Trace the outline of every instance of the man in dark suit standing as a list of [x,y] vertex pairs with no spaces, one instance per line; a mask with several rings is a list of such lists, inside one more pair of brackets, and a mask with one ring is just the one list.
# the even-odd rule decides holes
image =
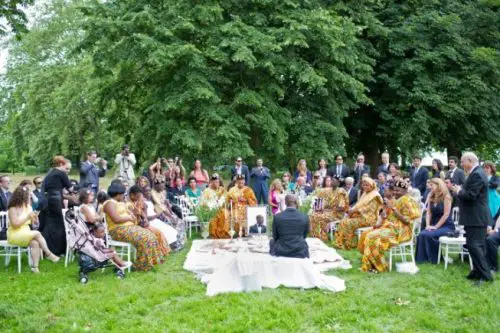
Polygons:
[[410,174],[411,184],[413,188],[415,188],[419,189],[419,190],[422,195],[425,191],[428,177],[428,169],[425,167],[421,167],[421,163],[422,159],[420,156],[414,156],[413,159],[413,167]]
[[363,154],[359,154],[356,160],[356,162],[354,168],[354,184],[355,186],[359,185],[361,179],[364,174],[366,174],[370,175],[370,166],[364,164],[365,160],[365,158]]
[[342,183],[343,180],[348,177],[350,173],[350,169],[347,165],[343,163],[343,158],[341,155],[337,155],[335,161],[335,165],[329,168],[327,174],[332,177],[338,177]]
[[381,154],[381,158],[382,164],[378,167],[377,171],[377,175],[381,173],[384,173],[386,176],[389,172],[390,161],[390,157],[389,153],[385,152]]
[[447,178],[450,178],[453,183],[454,184],[462,186],[465,182],[465,174],[463,170],[459,168],[458,167],[458,158],[454,156],[450,156],[449,158],[448,165],[449,169],[446,175]]
[[268,187],[267,180],[271,178],[271,175],[269,169],[263,165],[262,159],[257,159],[257,166],[252,169],[250,176],[253,180],[253,190],[255,194],[257,200],[257,204],[260,204],[262,202],[267,205],[268,201]]
[[287,208],[285,211],[274,216],[272,227],[272,238],[270,242],[270,255],[277,256],[299,258],[309,258],[309,253],[308,246],[306,240],[307,235],[309,231],[309,220],[308,216],[302,213],[297,210],[297,200],[295,196],[289,193],[285,198],[285,203]]
[[231,180],[235,180],[237,175],[244,175],[245,177],[245,186],[249,186],[248,185],[250,178],[250,172],[248,166],[243,164],[242,159],[241,157],[238,157],[235,162],[235,167],[234,165],[231,169]]
[[[106,173],[107,169],[107,163],[104,159],[99,159],[98,161],[96,152],[92,151],[87,153],[87,161],[81,162],[80,167],[80,184],[82,188],[89,188],[96,193],[99,191],[99,177],[104,177]],[[99,168],[95,163],[100,163],[101,165]]]
[[8,202],[12,194],[9,190],[10,182],[10,178],[7,176],[2,175],[1,177],[0,175],[0,211],[7,211],[8,209]]
[[267,231],[267,229],[265,225],[264,224],[264,217],[261,215],[257,215],[256,218],[256,224],[252,225],[249,229],[249,233],[252,234],[265,234]]
[[488,205],[488,181],[487,177],[479,164],[477,156],[471,152],[467,152],[462,155],[461,162],[465,170],[469,175],[462,187],[458,185],[453,186],[453,192],[457,193],[460,213],[459,224],[465,226],[465,233],[467,248],[471,257],[473,265],[473,269],[466,278],[476,280],[475,284],[479,285],[486,281],[492,281],[493,279],[490,269],[486,259],[486,246],[485,241],[487,233],[487,227],[491,222],[491,216]]

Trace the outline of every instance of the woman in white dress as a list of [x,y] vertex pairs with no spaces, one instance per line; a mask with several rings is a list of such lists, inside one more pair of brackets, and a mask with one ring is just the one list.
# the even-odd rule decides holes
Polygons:
[[143,193],[145,202],[147,206],[147,214],[150,225],[155,228],[161,231],[164,235],[169,245],[177,241],[178,233],[176,229],[160,220],[157,216],[162,215],[157,213],[154,208],[154,204],[151,199],[151,188],[148,186],[143,189]]

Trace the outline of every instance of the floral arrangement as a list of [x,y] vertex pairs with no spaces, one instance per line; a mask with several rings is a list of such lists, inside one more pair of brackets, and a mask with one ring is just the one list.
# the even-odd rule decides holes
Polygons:
[[300,201],[298,210],[305,214],[310,214],[310,213],[313,209],[314,204],[316,201],[317,197],[312,195],[311,195]]
[[216,200],[211,200],[204,202],[203,202],[196,207],[194,212],[200,222],[208,222],[212,220],[217,214],[220,208],[224,205],[225,201],[225,197],[221,197],[220,199]]

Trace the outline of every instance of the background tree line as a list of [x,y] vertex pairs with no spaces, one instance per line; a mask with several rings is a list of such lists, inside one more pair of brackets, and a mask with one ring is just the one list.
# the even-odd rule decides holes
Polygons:
[[281,169],[294,166],[299,158],[333,160],[335,153],[352,157],[359,152],[365,152],[368,164],[377,165],[379,153],[386,150],[406,161],[411,153],[434,148],[458,155],[465,149],[477,150],[483,158],[500,160],[500,18],[498,1],[465,1],[425,0],[403,1],[364,0],[356,1],[230,0],[218,1],[56,0],[40,3],[34,24],[27,33],[20,24],[16,30],[18,38],[10,38],[4,45],[10,49],[6,72],[0,78],[0,169],[21,170],[29,164],[47,168],[52,155],[62,153],[78,161],[88,149],[96,149],[106,158],[111,159],[123,143],[129,143],[141,163],[147,163],[157,156],[183,156],[186,162],[198,157],[209,165],[231,163],[236,155],[250,162],[261,156],[269,166]]

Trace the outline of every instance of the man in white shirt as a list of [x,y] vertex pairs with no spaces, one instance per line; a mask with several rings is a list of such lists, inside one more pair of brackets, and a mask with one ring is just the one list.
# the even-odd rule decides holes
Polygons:
[[351,177],[347,177],[345,180],[345,189],[348,195],[349,199],[349,205],[351,206],[355,204],[357,200],[357,195],[358,189],[352,185],[354,185],[354,179]]
[[[106,173],[107,169],[107,162],[103,159],[97,159],[97,155],[95,151],[91,151],[87,153],[87,161],[81,162],[80,169],[80,185],[84,188],[89,188],[96,194],[99,190],[99,177],[104,177]],[[97,167],[96,163],[101,164]]]
[[343,158],[341,155],[337,155],[335,159],[335,165],[334,165],[328,170],[327,174],[332,177],[337,177],[342,181],[349,176],[350,172],[349,167],[343,163]]
[[122,177],[123,180],[128,181],[129,185],[131,186],[135,184],[135,179],[134,166],[136,163],[136,159],[134,154],[129,151],[129,147],[126,143],[125,145],[123,145],[121,153],[116,155],[115,162],[117,166],[117,171],[115,177]]
[[450,178],[453,183],[454,184],[459,185],[463,185],[465,182],[465,174],[463,170],[459,168],[458,167],[458,158],[454,156],[450,156],[449,158],[448,165],[449,169],[446,175],[447,178]]

